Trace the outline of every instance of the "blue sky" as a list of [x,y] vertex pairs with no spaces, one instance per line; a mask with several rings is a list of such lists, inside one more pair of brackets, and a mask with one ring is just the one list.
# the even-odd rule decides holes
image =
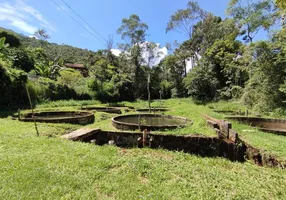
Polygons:
[[[179,9],[186,9],[187,0],[63,0],[68,4],[98,32],[96,33],[86,25],[66,6],[62,0],[0,0],[0,26],[10,29],[28,36],[32,34],[38,28],[45,28],[51,37],[50,42],[54,42],[60,44],[66,44],[86,49],[95,50],[104,49],[106,46],[102,40],[97,40],[92,36],[81,26],[74,21],[66,12],[67,12],[80,22],[96,36],[101,38],[97,33],[99,33],[104,39],[113,34],[114,45],[121,42],[120,36],[116,34],[117,27],[120,27],[122,18],[127,18],[132,14],[136,14],[140,17],[141,21],[147,23],[149,27],[147,40],[159,43],[163,46],[167,42],[172,42],[176,40],[180,42],[188,39],[183,35],[175,32],[165,33],[165,29],[171,15]],[[229,0],[200,0],[199,5],[205,10],[225,18],[225,10]],[[61,7],[60,9],[55,3]]]

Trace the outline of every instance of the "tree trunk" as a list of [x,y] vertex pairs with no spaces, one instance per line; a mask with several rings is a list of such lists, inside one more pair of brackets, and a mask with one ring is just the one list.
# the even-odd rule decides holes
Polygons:
[[148,95],[148,101],[149,113],[151,113],[151,108],[150,95],[150,74],[148,73],[147,85]]

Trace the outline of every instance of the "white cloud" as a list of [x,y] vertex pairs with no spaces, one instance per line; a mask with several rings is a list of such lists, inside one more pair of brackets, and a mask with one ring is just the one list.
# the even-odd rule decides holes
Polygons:
[[19,20],[14,20],[11,22],[11,26],[12,24],[13,26],[18,28],[25,32],[32,34],[36,31],[37,31],[37,28],[26,23],[26,22]]
[[[155,49],[154,48],[154,53],[155,57],[150,63],[151,66],[155,66],[159,64],[161,61],[162,60],[168,55],[168,51],[166,47],[164,47],[160,48],[160,44],[158,43],[157,42]],[[144,60],[145,64],[149,63],[148,62],[148,58],[150,53],[147,51],[146,46],[149,43],[147,42],[143,42],[145,43],[141,43],[140,45],[143,50],[142,57]],[[115,56],[119,56],[119,55],[122,51],[118,49],[111,49],[111,51]]]
[[116,56],[120,56],[119,55],[121,52],[121,50],[117,49],[111,49],[112,54]]
[[45,19],[41,13],[21,0],[17,0],[12,3],[6,2],[0,3],[0,21],[2,21],[6,22],[10,25],[15,27],[22,31],[27,33],[32,34],[39,28],[41,27],[45,28],[49,31],[56,31],[56,30],[53,25],[52,25]]
[[196,59],[192,57],[187,58],[185,61],[187,72],[191,71],[197,64],[197,60],[200,60],[201,59],[201,55],[197,53],[196,54]]
[[[145,64],[152,66],[154,66],[158,65],[161,61],[163,59],[168,55],[168,51],[166,47],[161,48],[159,43],[157,43],[155,44],[155,48],[151,51],[153,51],[151,54],[151,52],[148,51],[147,46],[149,43],[148,41],[145,42],[140,44],[141,48],[143,48],[143,51],[142,56],[144,60]],[[148,58],[152,57],[152,54],[153,54],[154,57],[150,59]],[[149,65],[148,63],[149,61]]]
[[52,25],[45,19],[44,18],[41,13],[37,11],[37,10],[30,6],[25,4],[23,1],[19,0],[18,0],[19,8],[21,8],[24,12],[28,13],[38,20],[40,23],[41,21],[41,26],[42,26],[55,32],[56,30],[53,25]]

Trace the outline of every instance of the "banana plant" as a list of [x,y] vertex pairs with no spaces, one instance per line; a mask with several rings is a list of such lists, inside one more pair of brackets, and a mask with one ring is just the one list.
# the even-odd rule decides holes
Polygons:
[[6,51],[5,53],[7,46],[8,48],[9,44],[5,44],[6,39],[7,38],[3,37],[1,38],[0,39],[0,58],[2,59],[6,58]]

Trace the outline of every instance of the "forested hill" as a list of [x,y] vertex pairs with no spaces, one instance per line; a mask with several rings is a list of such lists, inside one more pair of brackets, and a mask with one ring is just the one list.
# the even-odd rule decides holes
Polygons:
[[28,37],[10,30],[0,27],[0,32],[4,31],[14,35],[18,37],[23,45],[26,47],[29,47],[34,48],[39,47],[43,48],[46,55],[52,60],[53,60],[59,56],[66,62],[77,63],[81,63],[85,64],[90,56],[96,53],[95,52],[85,49],[83,49],[67,45],[60,45],[55,43],[51,43],[44,41],[41,41],[31,37]]
[[[125,42],[121,44],[127,52],[115,57],[111,51],[105,50],[94,52],[64,45],[51,44],[46,42],[49,37],[45,30],[40,29],[34,33],[38,39],[29,38],[15,33],[0,32],[0,94],[5,94],[0,100],[0,104],[7,106],[27,102],[18,102],[19,99],[28,99],[25,97],[19,98],[19,91],[25,92],[24,83],[34,95],[35,103],[49,100],[70,99],[96,99],[104,102],[131,101],[138,99],[149,99],[190,97],[198,102],[204,102],[224,100],[240,101],[246,108],[261,113],[270,112],[282,116],[286,111],[285,107],[286,97],[286,23],[284,16],[286,12],[286,5],[274,4],[267,0],[261,1],[256,1],[252,4],[242,4],[238,1],[231,0],[228,6],[227,12],[230,18],[224,19],[201,9],[197,2],[190,1],[184,10],[179,10],[171,16],[165,32],[183,30],[188,39],[175,47],[174,51],[154,67],[155,62],[159,56],[156,43],[151,41],[145,44],[148,33],[148,25],[142,21],[138,15],[132,14],[127,18],[123,18],[117,32]],[[85,64],[88,69],[88,75],[83,76],[78,70],[68,69],[64,66],[66,62],[75,62]],[[269,39],[261,41],[256,41],[255,35],[260,29],[270,32]],[[196,61],[192,69],[188,73],[185,60],[191,58]],[[32,76],[40,77],[36,80],[29,78]],[[281,23],[280,29],[273,28]],[[185,23],[190,25],[186,30]]]

